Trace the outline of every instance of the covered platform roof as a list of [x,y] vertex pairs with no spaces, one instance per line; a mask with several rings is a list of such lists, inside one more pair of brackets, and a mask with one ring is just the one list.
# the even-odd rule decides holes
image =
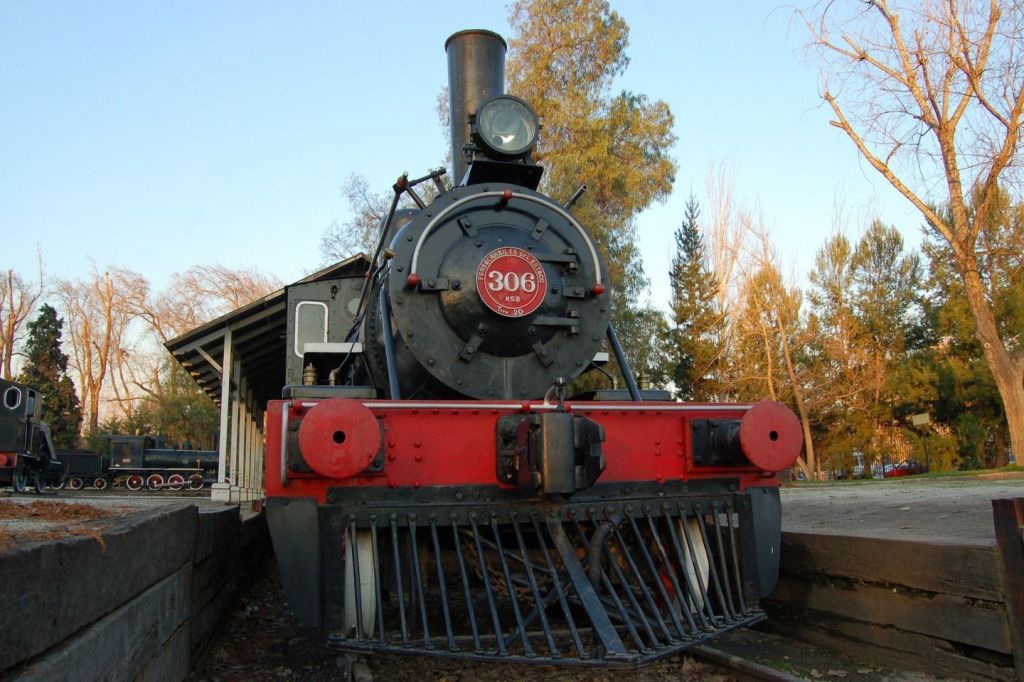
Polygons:
[[[240,363],[241,372],[237,375],[230,373],[233,384],[244,377],[252,398],[259,405],[264,405],[269,400],[280,397],[285,378],[286,337],[287,327],[287,296],[285,287],[198,327],[167,342],[165,346],[211,398],[219,404],[223,393],[222,389],[223,363],[225,357],[233,358]],[[295,284],[362,275],[369,269],[369,258],[361,253],[346,260],[327,267],[294,283]],[[225,340],[230,338],[230,353],[225,354]]]

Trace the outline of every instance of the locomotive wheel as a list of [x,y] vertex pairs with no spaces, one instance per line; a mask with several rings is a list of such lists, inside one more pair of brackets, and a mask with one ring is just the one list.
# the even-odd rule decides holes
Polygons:
[[136,474],[132,474],[127,477],[125,482],[125,486],[130,490],[137,491],[141,489],[144,483],[144,480],[141,475]]
[[33,487],[37,494],[43,494],[46,488],[46,484],[44,476],[42,472],[35,472],[33,475]]
[[148,489],[153,490],[158,490],[162,488],[164,484],[164,480],[162,476],[158,474],[152,474],[147,477],[146,481],[146,485]]
[[80,490],[83,486],[83,479],[76,477],[68,479],[66,484],[67,488],[71,490]]
[[194,474],[189,477],[188,481],[188,485],[189,489],[194,490],[198,490],[203,488],[204,484],[203,478],[201,474]]
[[375,595],[376,591],[376,575],[374,569],[374,550],[372,536],[370,530],[358,530],[355,535],[355,551],[349,541],[350,533],[346,530],[344,535],[345,541],[344,585],[344,615],[343,628],[346,633],[355,631],[357,623],[355,561],[354,555],[358,555],[359,592],[360,608],[362,615],[362,633],[364,637],[371,637],[376,621]]
[[173,474],[167,478],[168,487],[172,490],[181,490],[185,484],[185,480],[183,476],[179,474]]
[[52,486],[54,489],[59,490],[63,489],[65,486],[65,480],[62,479],[60,482],[55,485]]
[[92,484],[93,488],[97,490],[105,490],[108,486],[108,482],[106,478],[95,478]]
[[679,531],[685,535],[696,559],[696,567],[691,562],[687,562],[685,569],[687,579],[697,592],[694,597],[693,611],[698,611],[704,608],[704,599],[697,584],[703,586],[705,592],[710,591],[709,578],[710,574],[708,553],[703,541],[698,520],[691,517],[684,527],[682,520],[678,521]]
[[18,466],[12,475],[12,487],[15,492],[20,493],[24,493],[26,490],[28,485],[28,481],[26,473],[24,469]]

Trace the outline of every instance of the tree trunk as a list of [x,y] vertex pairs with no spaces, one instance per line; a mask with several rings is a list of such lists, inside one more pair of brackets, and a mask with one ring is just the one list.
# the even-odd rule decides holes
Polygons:
[[811,433],[809,418],[803,398],[802,392],[796,376],[790,348],[787,337],[780,318],[776,317],[787,370],[801,422],[805,446],[805,459],[808,468],[815,469],[816,459]]
[[965,293],[976,325],[976,335],[981,344],[984,356],[992,373],[1003,403],[1009,431],[1011,448],[1019,463],[1024,451],[1024,358],[1012,356],[1007,350],[999,335],[996,322],[985,298],[985,291],[972,256],[962,257],[960,269],[964,276]]

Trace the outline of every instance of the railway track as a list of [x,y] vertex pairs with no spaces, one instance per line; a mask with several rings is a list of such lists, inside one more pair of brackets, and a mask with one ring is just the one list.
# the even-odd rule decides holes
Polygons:
[[745,682],[753,681],[770,682],[801,682],[805,679],[764,665],[743,657],[728,653],[708,645],[701,645],[691,648],[686,652],[692,657],[727,669],[736,679]]

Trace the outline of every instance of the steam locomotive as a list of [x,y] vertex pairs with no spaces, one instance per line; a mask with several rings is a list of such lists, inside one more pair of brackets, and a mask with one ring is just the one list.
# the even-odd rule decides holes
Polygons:
[[65,467],[65,485],[72,490],[87,488],[102,490],[115,486],[137,491],[145,488],[151,490],[197,490],[217,480],[218,451],[168,448],[162,436],[110,435],[111,456],[97,454],[90,451],[57,451]]
[[[418,183],[437,180],[442,170],[417,179],[400,177],[357,303],[349,309],[338,294],[353,284],[342,280],[293,285],[288,290],[288,381],[281,399],[269,403],[266,420],[266,510],[288,602],[302,622],[326,631],[328,645],[346,653],[392,652],[486,660],[594,665],[640,665],[764,618],[757,602],[775,586],[779,566],[780,514],[777,473],[791,465],[802,447],[801,430],[794,413],[779,403],[691,404],[672,402],[665,392],[639,390],[610,321],[611,294],[605,263],[591,235],[570,210],[581,192],[563,201],[537,192],[543,169],[531,159],[541,125],[527,102],[504,93],[504,40],[493,32],[474,30],[452,34],[447,43],[454,188],[425,203]],[[568,397],[569,384],[607,359],[606,342],[629,388]],[[401,195],[412,197],[417,209],[397,210]]]
[[40,494],[49,486],[59,486],[63,479],[63,465],[56,457],[49,427],[41,418],[43,397],[34,389],[25,385],[0,379],[0,455],[0,485],[9,485],[18,493],[24,492],[31,486]]

